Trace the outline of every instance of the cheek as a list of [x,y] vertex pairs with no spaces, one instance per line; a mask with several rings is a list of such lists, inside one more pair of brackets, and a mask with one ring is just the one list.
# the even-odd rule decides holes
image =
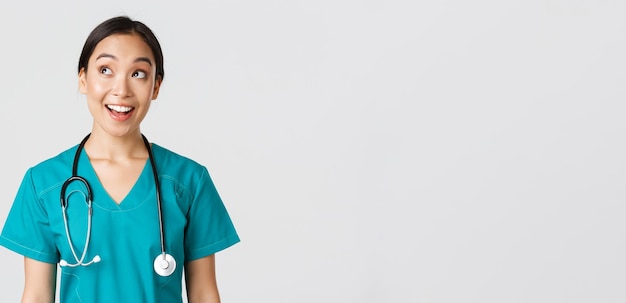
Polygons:
[[98,81],[97,77],[91,77],[86,82],[87,94],[90,95],[99,95],[109,90],[109,85],[105,82],[107,81]]
[[146,81],[148,82],[139,82],[135,83],[132,87],[132,89],[135,94],[136,95],[144,97],[148,97],[152,95],[153,93],[154,87],[154,83],[152,82]]

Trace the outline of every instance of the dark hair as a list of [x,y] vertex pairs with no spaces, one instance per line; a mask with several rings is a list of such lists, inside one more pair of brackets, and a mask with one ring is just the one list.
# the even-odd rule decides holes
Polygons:
[[92,30],[85,43],[78,62],[78,70],[79,74],[82,69],[88,70],[88,62],[97,44],[105,38],[114,34],[137,34],[142,37],[145,42],[151,49],[155,58],[156,72],[155,78],[163,80],[164,75],[163,56],[160,44],[152,31],[146,25],[141,22],[133,20],[125,16],[118,16],[104,21]]

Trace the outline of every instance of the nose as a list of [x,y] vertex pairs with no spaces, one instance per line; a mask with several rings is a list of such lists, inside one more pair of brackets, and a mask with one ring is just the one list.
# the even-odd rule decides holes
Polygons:
[[128,78],[123,76],[120,76],[115,78],[114,84],[112,88],[112,94],[115,96],[123,98],[126,97],[130,95],[129,83],[129,79]]

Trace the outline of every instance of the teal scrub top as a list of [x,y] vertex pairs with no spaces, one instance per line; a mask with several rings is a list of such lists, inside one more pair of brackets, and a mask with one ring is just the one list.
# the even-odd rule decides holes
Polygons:
[[[192,160],[168,150],[156,144],[151,144],[160,182],[165,246],[166,252],[172,255],[178,266],[172,275],[163,278],[154,272],[153,265],[155,257],[161,253],[160,231],[154,179],[150,162],[146,161],[142,173],[129,193],[119,204],[112,200],[99,181],[86,153],[81,151],[78,166],[78,175],[84,177],[92,188],[93,204],[91,236],[85,259],[86,263],[98,255],[102,261],[87,266],[61,267],[60,298],[63,303],[84,302],[101,303],[120,302],[158,302],[169,303],[182,302],[182,290],[183,266],[186,262],[208,256],[239,242],[238,234],[206,168]],[[70,264],[77,263],[68,245],[60,199],[61,188],[65,180],[72,175],[72,166],[77,145],[70,149],[29,169],[26,173],[0,235],[0,245],[27,257],[43,262],[54,263],[65,260]],[[72,182],[66,190],[68,229],[77,257],[81,258],[87,234],[88,210],[85,200],[86,188],[79,182]]]

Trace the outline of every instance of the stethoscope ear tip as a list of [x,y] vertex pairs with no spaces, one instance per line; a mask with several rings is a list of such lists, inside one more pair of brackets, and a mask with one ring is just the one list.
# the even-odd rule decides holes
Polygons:
[[67,261],[65,260],[60,260],[59,265],[63,267],[68,265]]
[[95,263],[99,263],[101,260],[100,256],[98,255],[97,255],[93,258],[93,262]]

